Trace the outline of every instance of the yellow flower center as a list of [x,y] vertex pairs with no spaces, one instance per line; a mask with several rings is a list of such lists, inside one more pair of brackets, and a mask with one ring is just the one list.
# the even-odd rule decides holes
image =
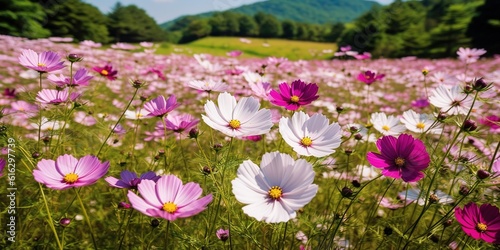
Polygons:
[[421,122],[420,122],[416,124],[416,127],[419,129],[424,129],[425,128],[425,124]]
[[390,129],[390,127],[386,125],[382,126],[382,129],[386,131],[389,131]]
[[73,173],[70,173],[65,175],[63,180],[68,184],[72,184],[76,182],[78,180],[79,176],[77,174]]
[[101,70],[100,74],[106,76],[110,73],[106,70],[104,69],[102,70]]
[[42,63],[38,63],[38,67],[46,67],[46,64]]
[[270,190],[269,189],[268,193],[271,198],[276,200],[281,198],[282,196],[282,192],[283,194],[282,188],[278,186],[272,186]]
[[477,223],[476,228],[477,231],[481,232],[485,232],[487,229],[487,225],[482,223]]
[[297,103],[298,102],[300,98],[298,96],[294,95],[293,96],[292,95],[290,99],[291,101],[292,102]]
[[229,123],[229,126],[233,129],[237,129],[241,127],[241,122],[238,120],[233,119],[233,121],[232,119]]
[[405,163],[405,159],[401,158],[402,157],[397,157],[395,160],[395,162],[396,166],[401,167],[403,167]]
[[307,147],[311,146],[312,145],[312,141],[311,138],[306,136],[307,137],[302,138],[300,142],[302,146]]
[[162,208],[165,211],[169,213],[174,213],[177,209],[177,205],[172,202],[168,202],[164,204]]

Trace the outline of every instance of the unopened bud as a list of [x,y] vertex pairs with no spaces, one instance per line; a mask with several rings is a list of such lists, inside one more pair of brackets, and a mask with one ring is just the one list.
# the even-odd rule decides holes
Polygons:
[[83,57],[81,55],[73,53],[72,53],[67,56],[67,60],[73,63],[82,61],[83,59]]
[[485,179],[489,177],[490,175],[491,174],[487,171],[481,169],[477,171],[477,177],[480,179]]

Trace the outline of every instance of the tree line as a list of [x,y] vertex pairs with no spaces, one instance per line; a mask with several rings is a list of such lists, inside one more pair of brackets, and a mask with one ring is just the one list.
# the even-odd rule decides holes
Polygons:
[[229,36],[275,38],[324,42],[335,42],[341,45],[350,45],[358,51],[370,51],[373,56],[396,57],[411,55],[423,57],[442,57],[453,56],[459,47],[473,47],[486,49],[490,55],[500,53],[500,17],[497,12],[500,8],[500,0],[396,0],[391,5],[374,7],[351,23],[310,24],[287,20],[279,20],[273,15],[260,12],[254,15],[249,15],[227,11],[214,13],[209,16],[188,16],[178,19],[166,29],[161,28],[144,10],[134,5],[124,5],[117,3],[109,14],[104,15],[97,7],[78,0],[0,0],[0,33],[31,38],[40,38],[52,36],[71,37],[78,41],[87,40],[104,43],[120,42],[165,41],[176,43],[187,43],[208,36]]

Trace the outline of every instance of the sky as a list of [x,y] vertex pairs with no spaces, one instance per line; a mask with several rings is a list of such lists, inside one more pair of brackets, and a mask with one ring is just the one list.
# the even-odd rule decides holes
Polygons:
[[[197,14],[210,11],[221,11],[241,6],[242,5],[258,2],[263,0],[119,0],[124,5],[128,5],[133,4],[143,9],[160,24],[184,15]],[[82,0],[97,7],[105,14],[109,13],[118,0]],[[391,2],[394,0],[374,0],[382,4],[386,4]]]

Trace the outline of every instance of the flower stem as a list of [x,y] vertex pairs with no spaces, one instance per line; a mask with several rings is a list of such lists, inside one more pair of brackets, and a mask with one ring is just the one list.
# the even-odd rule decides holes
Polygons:
[[98,157],[104,146],[107,142],[107,141],[110,137],[120,122],[124,115],[126,111],[127,111],[138,92],[139,89],[137,87],[132,97],[124,110],[118,120],[110,131],[106,138],[100,147],[96,155],[96,157]]
[[169,236],[170,222],[171,221],[167,220],[167,224],[165,236],[165,242],[164,249],[167,250],[168,248],[168,240]]
[[52,219],[51,214],[49,209],[47,200],[44,193],[42,185],[39,182],[39,187],[42,195],[47,213],[48,218],[48,222],[53,232],[56,239],[56,242],[60,250],[64,249],[60,241]]
[[92,226],[90,222],[90,221],[89,217],[87,213],[84,205],[78,191],[75,188],[74,190],[78,199],[83,212],[86,219],[87,224],[89,228],[93,243],[94,247],[94,249],[98,249],[97,247],[97,243],[96,243]]

